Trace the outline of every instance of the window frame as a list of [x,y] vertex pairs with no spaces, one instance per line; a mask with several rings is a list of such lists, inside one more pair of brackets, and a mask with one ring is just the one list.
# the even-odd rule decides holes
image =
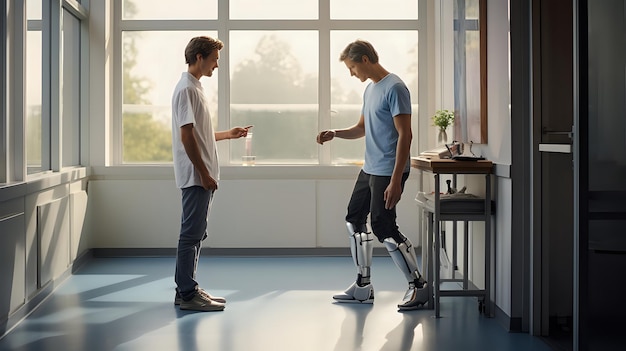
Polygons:
[[[77,60],[79,64],[72,71],[72,75],[78,75],[77,80],[78,85],[73,91],[77,91],[79,96],[78,101],[78,115],[68,120],[67,116],[60,115],[60,120],[59,127],[61,131],[66,130],[63,123],[70,123],[74,132],[73,136],[77,136],[79,140],[72,140],[71,145],[78,148],[77,158],[69,163],[64,160],[62,155],[67,155],[67,150],[64,150],[63,141],[68,139],[66,135],[59,142],[59,153],[60,157],[59,164],[60,169],[88,164],[87,156],[89,149],[88,138],[82,137],[89,134],[89,119],[85,116],[89,116],[88,111],[89,107],[88,102],[88,97],[89,75],[85,72],[89,72],[89,37],[88,14],[87,9],[75,0],[64,0],[62,11],[62,16],[69,15],[79,21],[78,32],[79,39],[76,47],[72,47],[72,54],[78,56]],[[60,97],[64,91],[60,90]],[[67,73],[63,71],[64,78]],[[73,126],[76,122],[79,126]],[[62,62],[64,69],[66,66]],[[59,49],[61,54],[64,52]]]
[[[418,18],[413,20],[330,20],[330,0],[319,0],[318,20],[229,20],[229,0],[218,0],[218,19],[198,20],[168,20],[122,19],[122,0],[113,0],[113,51],[115,55],[113,59],[113,84],[112,109],[108,152],[109,156],[107,163],[116,166],[152,166],[156,163],[123,163],[123,152],[122,75],[122,37],[124,31],[216,31],[218,38],[227,43],[220,53],[220,65],[218,77],[218,126],[230,126],[230,93],[229,71],[230,73],[229,37],[230,31],[243,30],[314,30],[318,32],[319,42],[318,112],[318,126],[320,130],[330,128],[330,119],[331,101],[330,97],[331,71],[329,58],[340,54],[330,52],[330,32],[340,30],[416,30],[420,39],[418,43],[418,65],[419,79],[418,87],[420,94],[412,104],[425,107],[428,98],[425,80],[429,78],[426,73],[427,17],[427,0],[418,0]],[[218,143],[218,151],[222,156],[220,160],[223,166],[242,166],[235,163],[230,163],[230,143]],[[311,166],[331,166],[331,153],[329,148],[321,148],[317,163]],[[414,111],[414,135],[419,134],[419,120],[424,119],[425,108]],[[414,141],[411,151],[416,155],[421,145]],[[301,163],[292,163],[287,166],[312,165]],[[262,167],[271,167],[271,165],[262,165]]]
[[[8,174],[8,164],[9,146],[6,138],[9,134],[6,129],[9,124],[7,116],[11,115],[8,112],[10,107],[7,103],[7,93],[8,79],[4,79],[0,84],[0,106],[4,106],[0,112],[0,184],[5,183],[10,178]],[[7,73],[7,63],[8,43],[5,39],[0,45],[0,75],[4,77],[9,77]],[[7,39],[7,27],[10,25],[11,21],[9,21],[10,16],[7,12],[7,2],[3,1],[0,5],[0,10],[5,19],[2,21],[4,25],[0,27],[0,36]]]
[[[32,179],[53,172],[58,172],[64,169],[88,163],[82,156],[87,154],[88,144],[83,136],[88,134],[87,126],[88,94],[82,93],[78,100],[79,106],[79,121],[80,125],[78,134],[79,156],[79,164],[64,166],[62,158],[63,152],[63,127],[64,117],[61,110],[62,96],[61,84],[62,56],[61,40],[62,36],[62,15],[65,10],[80,21],[80,47],[76,52],[79,56],[79,66],[75,71],[79,76],[79,91],[84,92],[88,86],[89,67],[88,53],[89,43],[88,10],[89,0],[84,0],[80,2],[73,0],[60,0],[56,1],[42,1],[42,19],[27,20],[23,27],[22,49],[23,55],[27,44],[25,37],[27,31],[41,31],[42,37],[42,86],[41,115],[42,120],[41,167],[38,171],[29,173],[27,167],[25,143],[21,143],[24,168],[22,179]],[[26,133],[26,112],[22,105],[23,127],[23,133]],[[18,101],[27,101],[22,85],[22,93]],[[21,72],[25,75],[26,67],[22,64]],[[19,148],[16,142],[15,149]]]

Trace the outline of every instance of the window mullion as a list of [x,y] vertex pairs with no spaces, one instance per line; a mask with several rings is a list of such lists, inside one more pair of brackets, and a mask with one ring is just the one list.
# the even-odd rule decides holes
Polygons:
[[42,95],[42,114],[44,117],[42,120],[42,170],[48,170],[59,171],[61,167],[61,153],[60,153],[62,134],[61,136],[60,105],[61,100],[60,89],[60,74],[61,56],[60,52],[61,36],[61,0],[43,1],[43,36]]
[[90,106],[88,97],[90,94],[90,54],[89,56],[90,48],[89,21],[81,18],[80,41],[80,89],[81,93],[80,100],[80,127],[79,136],[80,140],[79,145],[80,149],[79,158],[79,165],[86,165],[90,164],[90,145],[89,140],[91,139],[89,136],[90,120],[89,115]]
[[113,60],[113,74],[112,78],[115,86],[120,88],[110,91],[113,106],[112,110],[114,115],[111,119],[110,128],[109,132],[111,136],[111,144],[107,146],[109,156],[105,158],[106,165],[114,164],[118,165],[123,163],[122,155],[124,146],[123,141],[123,86],[124,88],[123,75],[122,58],[123,54],[122,31],[123,24],[122,17],[122,0],[114,0],[113,11],[113,24],[114,28],[113,33],[113,41],[114,45],[112,58]]
[[[6,101],[6,87],[8,83],[7,79],[4,79],[0,84],[0,105],[2,108],[0,111],[0,183],[6,183],[8,178],[7,169],[7,155],[11,153],[8,149],[9,145],[6,139],[8,138],[9,133],[5,132],[8,125],[7,120],[8,111]],[[7,77],[6,60],[6,51],[7,41],[5,40],[0,45],[0,76]],[[7,16],[6,2],[2,2],[0,5],[0,11],[4,17],[3,21],[11,22]],[[7,25],[3,26],[0,26],[0,36],[7,38],[6,31]]]
[[73,15],[82,21],[88,18],[88,14],[86,10],[81,3],[80,3],[76,0],[62,0],[63,2],[63,7]]
[[[330,92],[331,88],[330,49],[330,0],[319,0],[319,58],[318,93],[318,102],[319,106],[318,115],[318,130],[325,130],[331,128],[331,103]],[[325,165],[331,164],[331,147],[322,147],[317,149],[319,150],[319,165]]]
[[[230,116],[230,61],[229,18],[229,4],[228,0],[218,0],[218,38],[225,43],[224,47],[220,52],[218,79],[218,87],[217,91],[218,97],[218,125],[213,127],[217,130],[223,130],[231,127]],[[219,154],[224,156],[220,156],[220,162],[227,165],[231,163],[230,158],[230,142],[222,142],[217,144]]]

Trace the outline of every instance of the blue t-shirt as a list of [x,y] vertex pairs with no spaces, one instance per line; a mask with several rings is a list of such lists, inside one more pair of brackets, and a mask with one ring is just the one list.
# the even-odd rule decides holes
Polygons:
[[[364,93],[362,112],[365,123],[365,153],[363,171],[369,174],[379,176],[391,176],[395,165],[398,134],[393,121],[394,117],[401,114],[411,114],[411,107],[410,94],[405,84],[397,75],[390,73],[377,83],[371,82],[367,87]],[[404,172],[408,172],[410,168],[410,157],[408,157]]]

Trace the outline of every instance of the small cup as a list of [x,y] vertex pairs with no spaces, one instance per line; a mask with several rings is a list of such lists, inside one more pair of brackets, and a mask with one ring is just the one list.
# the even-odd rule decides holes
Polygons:
[[255,162],[256,156],[242,156],[242,165],[245,166],[254,166],[255,164]]

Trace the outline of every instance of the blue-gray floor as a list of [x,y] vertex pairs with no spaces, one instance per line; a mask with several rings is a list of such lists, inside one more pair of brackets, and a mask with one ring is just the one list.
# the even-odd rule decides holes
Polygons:
[[202,256],[198,272],[200,284],[212,294],[226,297],[228,301],[225,311],[208,313],[181,311],[173,305],[174,294],[173,271],[175,258],[96,258],[88,262],[64,282],[27,318],[0,340],[0,350],[60,350],[133,350],[207,350],[230,351],[251,350],[270,351],[293,350],[301,351],[404,350],[551,350],[541,339],[522,333],[509,333],[493,318],[487,318],[479,313],[476,299],[472,297],[445,297],[441,299],[441,318],[434,318],[434,311],[429,309],[399,313],[396,307],[405,290],[404,279],[389,257],[375,257],[372,269],[375,297],[374,305],[346,305],[333,303],[331,295],[350,285],[356,273],[350,257],[210,257]]

